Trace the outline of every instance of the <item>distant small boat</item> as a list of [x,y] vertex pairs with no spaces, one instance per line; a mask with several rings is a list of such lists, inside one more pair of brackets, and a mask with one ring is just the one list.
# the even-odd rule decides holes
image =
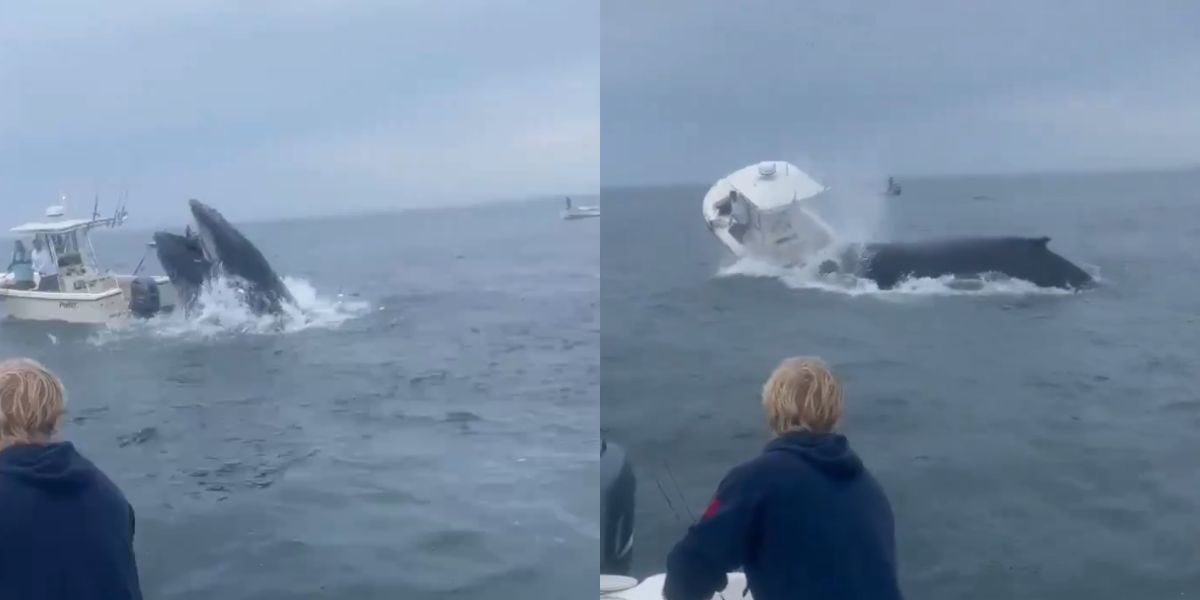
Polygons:
[[600,208],[597,206],[584,206],[572,207],[571,197],[565,198],[565,210],[562,211],[561,216],[564,220],[570,220],[595,217],[600,217]]
[[902,189],[900,185],[896,183],[893,177],[888,177],[888,184],[886,192],[886,195],[891,196],[898,196],[902,194]]

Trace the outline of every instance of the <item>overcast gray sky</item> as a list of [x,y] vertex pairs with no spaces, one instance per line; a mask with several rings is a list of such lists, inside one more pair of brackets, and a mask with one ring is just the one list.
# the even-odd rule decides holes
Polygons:
[[842,0],[605,0],[603,4],[602,121],[604,185],[712,180],[749,163],[776,158],[792,160],[818,171],[939,174],[1144,168],[1200,165],[1200,3],[1186,0],[1143,2],[1123,0],[1007,0],[1003,2]]
[[256,0],[122,0],[88,1],[8,2],[0,20],[0,227],[35,217],[60,194],[68,194],[73,209],[89,211],[95,190],[111,203],[127,187],[132,219],[141,224],[183,221],[189,196],[206,200],[234,219],[469,202],[547,194],[596,192],[599,184],[599,6],[596,0]]

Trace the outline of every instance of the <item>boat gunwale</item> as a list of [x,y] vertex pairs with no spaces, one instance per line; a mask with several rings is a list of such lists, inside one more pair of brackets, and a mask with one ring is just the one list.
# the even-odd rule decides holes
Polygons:
[[90,302],[95,302],[106,299],[114,295],[123,295],[124,291],[119,287],[95,293],[77,292],[63,292],[28,290],[20,290],[9,288],[0,288],[0,299],[9,298],[16,298],[32,300]]

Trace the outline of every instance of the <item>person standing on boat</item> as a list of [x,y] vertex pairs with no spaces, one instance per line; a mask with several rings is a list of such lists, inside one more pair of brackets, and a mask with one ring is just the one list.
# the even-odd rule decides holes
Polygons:
[[57,266],[49,249],[40,237],[35,237],[33,244],[34,248],[32,256],[34,269],[40,276],[37,291],[59,291],[58,274]]
[[727,585],[727,572],[743,568],[750,592],[756,600],[788,600],[808,598],[827,600],[900,600],[903,596],[898,584],[892,510],[884,491],[849,446],[845,437],[833,431],[843,411],[840,383],[819,358],[790,358],[780,364],[763,388],[762,401],[773,436],[761,455],[734,468],[720,484],[706,511],[669,554],[663,597],[667,600],[706,600]]
[[746,242],[745,237],[750,228],[750,214],[749,207],[746,202],[736,191],[732,189],[727,199],[727,208],[725,214],[729,215],[730,223],[728,230],[731,236],[740,243],[745,244]]
[[0,598],[40,600],[142,600],[133,544],[134,511],[120,490],[100,470],[80,454],[70,442],[54,440],[65,405],[64,387],[58,378],[43,366],[31,360],[0,361]]
[[737,191],[731,189],[727,197],[717,201],[714,205],[718,216],[729,217],[732,211],[733,205],[737,199]]
[[14,244],[13,254],[8,269],[12,276],[12,281],[9,287],[19,290],[26,290],[34,288],[36,286],[34,278],[31,259],[22,241],[17,239]]

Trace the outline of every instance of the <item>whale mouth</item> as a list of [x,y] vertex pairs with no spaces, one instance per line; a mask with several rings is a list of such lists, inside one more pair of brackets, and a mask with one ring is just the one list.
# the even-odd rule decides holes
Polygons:
[[234,291],[234,297],[256,314],[284,312],[284,305],[295,305],[297,300],[257,247],[215,209],[192,198],[189,204],[194,223],[183,236],[159,231],[155,238],[160,262],[178,288],[192,290],[204,287],[211,281],[219,279]]
[[219,247],[216,242],[214,230],[218,223],[219,217],[215,216],[212,209],[192,198],[189,202],[190,208],[196,228],[201,248],[206,258],[215,265],[220,262]]

